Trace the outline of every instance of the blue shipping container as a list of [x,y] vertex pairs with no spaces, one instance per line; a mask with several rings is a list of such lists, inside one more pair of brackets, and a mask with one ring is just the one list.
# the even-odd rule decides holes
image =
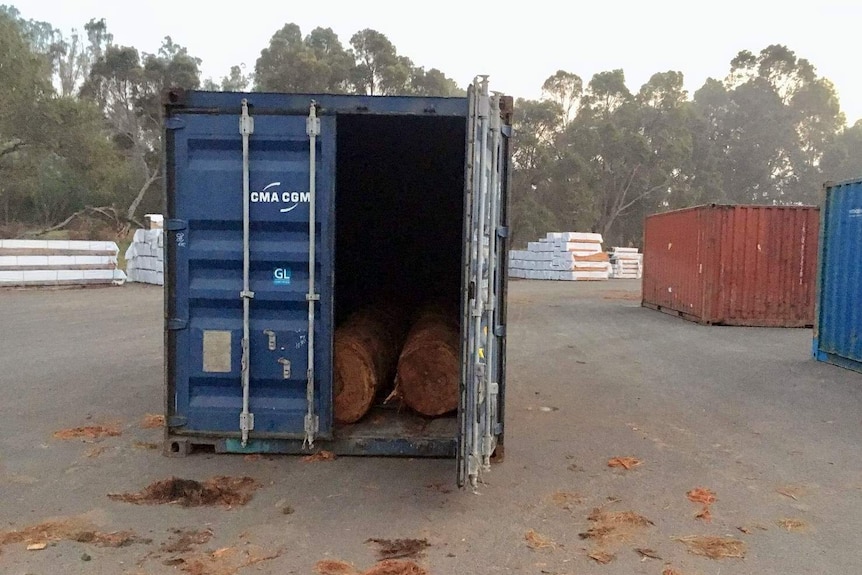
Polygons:
[[[459,484],[474,483],[493,455],[502,455],[505,360],[507,197],[510,175],[511,98],[490,95],[487,80],[478,80],[464,98],[391,97],[167,91],[164,102],[166,273],[165,291],[166,401],[166,454],[185,455],[197,448],[225,452],[303,453],[313,446],[344,454],[457,457]],[[354,424],[340,425],[333,421],[333,336],[338,323],[364,304],[406,294],[413,301],[449,299],[460,307],[461,355],[460,403],[457,414],[431,419],[377,404],[371,415]]]
[[817,306],[813,345],[815,359],[862,372],[862,180],[825,185],[825,201],[822,211]]

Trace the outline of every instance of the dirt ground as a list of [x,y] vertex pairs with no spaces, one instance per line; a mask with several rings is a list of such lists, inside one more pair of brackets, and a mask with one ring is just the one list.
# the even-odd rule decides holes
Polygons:
[[[775,575],[862,573],[862,433],[862,375],[811,360],[810,330],[704,327],[638,307],[638,282],[617,280],[598,283],[512,281],[510,293],[506,460],[492,468],[478,494],[455,489],[455,466],[452,460],[347,458],[309,463],[298,457],[251,457],[201,454],[182,459],[165,458],[155,446],[162,434],[151,422],[162,406],[162,301],[160,288],[135,285],[107,289],[0,292],[0,573],[12,575],[312,574],[319,560],[346,561],[362,573],[380,559],[379,546],[367,540],[425,539],[415,561],[431,575],[510,573],[540,574]],[[219,476],[252,478],[255,488],[248,504],[232,506],[136,505],[107,495],[140,492],[153,482],[174,477],[204,481]],[[706,542],[736,557],[714,559],[689,552],[706,549],[695,536],[723,538]],[[56,436],[55,432],[71,428],[92,428]]]

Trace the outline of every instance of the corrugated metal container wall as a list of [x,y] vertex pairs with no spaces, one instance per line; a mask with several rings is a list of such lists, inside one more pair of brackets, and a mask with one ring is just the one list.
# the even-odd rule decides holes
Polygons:
[[815,358],[847,368],[862,371],[862,180],[826,185],[822,218],[816,323],[814,332],[813,351]]
[[[166,363],[166,454],[185,455],[197,447],[218,451],[301,453],[314,444],[342,454],[457,457],[458,482],[475,484],[479,474],[502,449],[505,384],[505,340],[507,197],[510,175],[511,98],[491,94],[486,80],[479,80],[463,98],[426,98],[168,91],[165,95],[166,233],[165,329]],[[446,338],[448,403],[434,420],[386,403],[395,381],[383,372],[357,417],[337,423],[333,367],[339,357],[334,350],[335,330],[359,313],[380,315],[378,306],[405,320],[427,306],[452,312],[445,326],[427,337]],[[365,360],[379,367],[402,351],[399,347]],[[357,366],[338,382],[365,383]],[[366,342],[363,354],[383,350]],[[396,319],[382,323],[396,334]],[[428,386],[418,375],[413,384]]]
[[789,327],[805,327],[813,324],[817,245],[819,224],[818,207],[754,206],[734,206],[713,204],[648,216],[645,225],[644,250],[643,305],[705,324]]

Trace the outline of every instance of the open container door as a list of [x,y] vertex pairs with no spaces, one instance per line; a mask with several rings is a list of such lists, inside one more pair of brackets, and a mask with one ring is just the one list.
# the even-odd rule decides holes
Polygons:
[[469,107],[467,130],[465,175],[465,209],[462,299],[462,364],[457,461],[459,487],[468,484],[475,490],[482,472],[490,469],[490,461],[502,436],[502,401],[505,373],[505,239],[507,235],[504,218],[508,172],[508,147],[501,117],[500,96],[489,94],[487,77],[480,77],[468,89]]
[[299,108],[256,109],[256,94],[228,96],[233,100],[228,107],[205,93],[190,93],[170,92],[165,111],[166,182],[166,306],[167,452],[186,455],[192,442],[205,443],[200,437],[212,437],[217,451],[267,451],[270,439],[314,440],[331,436],[331,337],[332,309],[330,221],[334,167],[334,117],[318,118],[314,103],[307,98]]

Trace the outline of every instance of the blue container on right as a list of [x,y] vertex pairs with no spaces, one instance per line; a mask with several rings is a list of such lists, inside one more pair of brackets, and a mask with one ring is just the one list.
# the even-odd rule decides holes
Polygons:
[[862,372],[862,179],[851,181],[826,184],[824,204],[821,213],[819,273],[813,344],[813,354],[815,359]]

